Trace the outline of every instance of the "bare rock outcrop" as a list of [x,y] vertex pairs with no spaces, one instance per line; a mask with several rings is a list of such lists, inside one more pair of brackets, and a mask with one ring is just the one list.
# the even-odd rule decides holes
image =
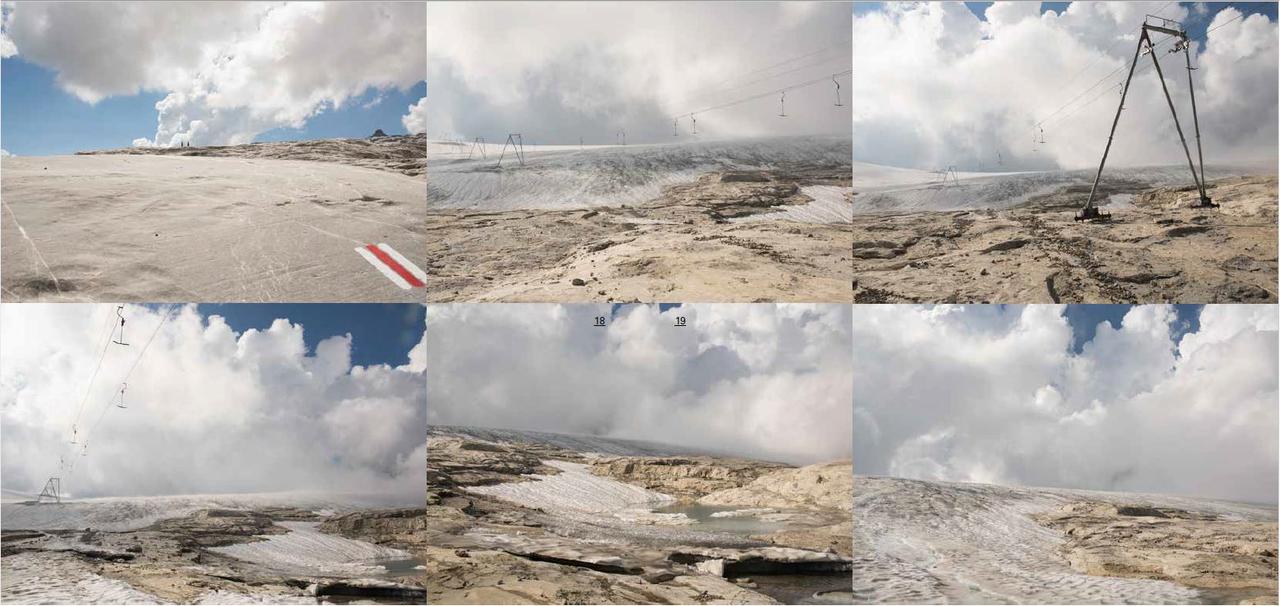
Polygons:
[[838,461],[829,463],[773,470],[756,478],[746,485],[726,489],[705,495],[698,499],[700,504],[760,508],[821,508],[852,511],[852,466],[850,461]]
[[712,493],[746,485],[762,475],[787,466],[781,464],[737,459],[705,457],[605,457],[592,462],[592,472],[597,475],[609,477],[685,500],[695,500]]
[[580,455],[546,446],[523,444],[519,446],[489,442],[450,435],[433,435],[428,438],[429,451],[427,480],[430,489],[450,487],[482,486],[528,480],[527,476],[534,474],[553,475],[560,473],[558,469],[542,464],[543,459],[581,460]]
[[235,145],[187,147],[137,147],[77,152],[77,155],[92,155],[113,154],[278,159],[339,163],[400,173],[410,176],[425,176],[427,146],[425,134],[411,135],[379,135],[381,129],[368,138],[324,139],[297,141],[263,142]]
[[317,527],[323,532],[380,545],[389,545],[401,548],[413,548],[426,545],[427,519],[425,508],[399,508],[395,509],[363,510],[332,516]]
[[1165,507],[1088,502],[1076,502],[1032,517],[1041,524],[1061,531],[1067,536],[1061,552],[1074,569],[1092,575],[1162,579],[1201,589],[1224,591],[1231,594],[1234,601],[1248,600],[1252,603],[1275,603],[1277,598],[1277,523],[1239,520]]
[[639,604],[773,604],[777,602],[767,596],[737,585],[717,576],[702,574],[678,575],[634,575],[612,574],[586,568],[533,560],[498,551],[468,551],[431,547],[427,554],[432,582],[428,584],[428,603],[484,603]]

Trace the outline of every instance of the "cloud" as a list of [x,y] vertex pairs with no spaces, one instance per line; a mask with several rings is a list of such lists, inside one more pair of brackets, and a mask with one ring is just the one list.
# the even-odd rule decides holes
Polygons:
[[[989,6],[984,24],[961,3],[886,3],[883,9],[854,16],[854,138],[855,160],[924,169],[954,165],[967,170],[1072,169],[1096,167],[1119,101],[1120,90],[1136,45],[1137,31],[1145,14],[1156,12],[1181,21],[1204,20],[1181,5],[1158,2],[1074,2],[1066,10],[1041,14],[1037,3],[1002,2]],[[1195,87],[1206,162],[1219,164],[1276,162],[1278,45],[1276,23],[1259,14],[1232,21],[1241,13],[1227,6],[1214,14],[1206,42],[1194,44]],[[1141,56],[1107,164],[1112,165],[1180,164],[1186,160],[1150,59]],[[1173,44],[1165,42],[1157,51],[1189,143],[1195,149],[1184,56],[1164,54]],[[1043,145],[1033,142],[1037,124],[1045,119]]]
[[[779,96],[770,94],[751,102],[698,115],[698,134],[715,137],[824,133],[849,134],[849,78],[843,77],[843,107],[835,107],[835,86],[829,76],[849,69],[851,48],[848,4],[813,2],[735,3],[698,2],[538,3],[463,3],[432,3],[428,9],[431,130],[442,137],[505,139],[508,132],[521,132],[526,140],[550,143],[615,143],[617,131],[625,129],[628,142],[672,142],[672,117],[816,79],[822,83],[786,93],[787,118],[779,118]],[[690,135],[691,122],[685,117],[677,127],[683,137]]]
[[[443,305],[430,308],[428,346],[431,358],[428,419],[433,424],[471,425],[648,440],[744,456],[803,463],[849,458],[852,427],[849,345],[850,306],[776,305],[688,305],[659,312],[656,306],[624,306],[605,328],[593,327],[593,316],[610,316],[608,306],[563,305]],[[687,327],[674,327],[676,316],[686,317]]]
[[426,97],[422,97],[416,104],[408,106],[408,113],[401,120],[403,125],[409,133],[414,134],[425,133],[427,128],[427,114]]
[[0,149],[0,157],[12,157],[15,155],[3,149]]
[[301,127],[316,113],[341,107],[367,90],[407,89],[426,78],[425,8],[423,3],[255,3],[149,3],[117,2],[79,5],[60,3],[23,3],[6,13],[4,34],[25,59],[54,71],[58,86],[88,104],[109,97],[157,90],[168,94],[156,104],[158,125],[150,144],[167,146],[188,140],[198,145],[248,143],[258,134],[276,127]]
[[992,483],[1187,494],[1274,503],[1277,489],[1277,307],[1264,305],[1214,305],[1203,307],[1198,331],[1175,338],[1176,313],[1168,305],[1131,307],[1118,330],[1105,322],[1077,354],[1071,351],[1072,329],[1059,306],[1040,305],[1021,307],[974,306],[970,307],[860,306],[854,318],[855,468],[858,473]]
[[[64,486],[78,497],[302,490],[384,493],[420,497],[425,475],[425,372],[413,353],[405,366],[351,366],[351,335],[334,336],[320,341],[313,352],[306,351],[302,326],[280,318],[267,329],[235,333],[220,316],[201,317],[192,305],[179,309],[162,327],[125,385],[124,410],[114,406],[123,379],[163,315],[163,310],[125,306],[127,347],[109,346],[77,423],[77,412],[103,347],[106,322],[115,318],[115,306],[29,304],[0,307],[0,357],[0,421],[3,427],[3,477],[6,490],[34,491],[59,470],[59,458],[76,461],[72,472],[61,471]],[[89,454],[81,458],[69,443],[73,422]],[[425,350],[425,334],[415,350]]]

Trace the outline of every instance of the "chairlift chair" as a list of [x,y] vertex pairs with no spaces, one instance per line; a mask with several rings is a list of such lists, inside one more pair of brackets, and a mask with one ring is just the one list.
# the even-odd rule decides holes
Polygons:
[[125,324],[125,319],[122,312],[123,308],[123,305],[118,305],[116,311],[119,321],[119,339],[113,339],[113,342],[119,345],[128,346],[129,344],[124,341],[124,336],[123,331]]

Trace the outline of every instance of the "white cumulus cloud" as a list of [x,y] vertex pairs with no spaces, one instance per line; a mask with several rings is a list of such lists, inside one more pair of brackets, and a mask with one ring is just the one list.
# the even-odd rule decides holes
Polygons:
[[[626,306],[604,327],[593,327],[594,316],[610,316],[609,306],[569,305],[442,305],[429,308],[428,346],[431,359],[428,418],[432,424],[470,425],[647,440],[749,457],[804,463],[849,458],[852,432],[849,333],[850,307],[833,305],[687,305],[660,312],[657,306]],[[687,327],[674,326],[679,316],[686,317]]]
[[1211,305],[1201,309],[1198,330],[1182,335],[1172,306],[1139,306],[1129,309],[1118,329],[1104,322],[1078,352],[1072,350],[1073,330],[1059,306],[858,306],[853,328],[855,397],[854,466],[859,473],[946,480],[1200,495],[1259,502],[1275,502],[1278,466],[1277,307],[1266,305]]
[[416,103],[409,106],[407,114],[402,117],[402,124],[410,134],[414,134],[425,133],[427,128],[427,100],[425,96]]
[[54,71],[58,86],[86,102],[95,103],[106,97],[152,91],[167,93],[157,105],[157,130],[147,143],[166,147],[187,141],[200,145],[250,142],[257,134],[278,127],[300,127],[318,112],[341,107],[367,90],[407,89],[426,78],[425,3],[287,2],[105,2],[101,3],[23,3],[7,8],[0,50],[15,48],[22,58]]
[[[309,353],[302,338],[305,327],[281,317],[267,329],[235,333],[220,316],[201,317],[193,305],[176,310],[162,326],[163,309],[126,305],[126,347],[109,344],[103,355],[107,322],[116,318],[114,305],[28,304],[0,306],[0,425],[3,429],[3,488],[16,491],[37,491],[47,477],[62,474],[64,488],[79,497],[301,490],[405,495],[409,499],[421,494],[425,475],[426,378],[419,354],[411,354],[404,365],[352,366],[350,334],[328,337]],[[115,406],[124,378],[136,360],[137,367],[126,380],[123,409]],[[72,425],[88,456],[70,443]],[[141,359],[137,357],[154,331],[156,336]],[[102,366],[89,388],[90,378],[101,356]],[[414,351],[426,349],[424,336]]]
[[[673,116],[761,95],[760,99],[697,115],[698,134],[714,137],[850,133],[849,77],[841,78],[843,105],[837,108],[832,74],[850,69],[850,4],[815,2],[778,2],[731,3],[703,2],[439,2],[428,5],[431,131],[441,137],[504,139],[509,132],[522,132],[525,140],[549,143],[615,143],[619,130],[625,130],[628,142],[673,142]],[[787,118],[780,118],[779,96],[767,92],[815,79],[819,84],[786,93]],[[683,137],[689,137],[692,123],[686,116],[676,126]]]
[[[877,164],[927,169],[955,165],[963,170],[1072,169],[1096,167],[1119,101],[1120,91],[1144,16],[1150,13],[1184,21],[1207,19],[1174,2],[1075,2],[1065,9],[1041,13],[1039,3],[998,2],[987,8],[984,23],[960,2],[891,3],[854,16],[854,159]],[[1276,23],[1261,14],[1244,17],[1233,7],[1219,9],[1206,26],[1211,31],[1205,41],[1192,43],[1195,91],[1207,164],[1276,162],[1278,45]],[[1110,166],[1176,164],[1186,161],[1151,59],[1143,55],[1140,59],[1108,161]],[[1194,156],[1195,145],[1184,55],[1166,53],[1174,44],[1166,41],[1156,51]],[[1042,120],[1045,144],[1035,143]]]

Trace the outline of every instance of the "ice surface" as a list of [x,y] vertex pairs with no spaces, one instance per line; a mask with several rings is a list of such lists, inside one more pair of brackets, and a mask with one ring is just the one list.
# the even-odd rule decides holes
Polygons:
[[265,604],[317,604],[316,598],[308,596],[295,596],[264,594],[250,594],[221,590],[215,590],[204,594],[193,603],[203,605],[236,605]]
[[0,505],[0,529],[49,530],[91,528],[104,531],[125,531],[143,528],[161,520],[186,516],[202,509],[249,509],[266,506],[288,506],[318,510],[343,511],[366,507],[414,505],[400,498],[380,495],[351,495],[304,493],[261,493],[255,494],[197,495],[140,497],[113,497],[64,501],[60,504],[35,504],[27,502],[7,502]]
[[1149,504],[1248,519],[1275,519],[1275,508],[1168,496],[1047,489],[1033,489],[857,476],[854,486],[854,588],[856,601],[874,603],[1189,603],[1199,600],[1197,591],[1170,582],[1085,575],[1072,570],[1057,551],[1063,540],[1059,533],[1035,523],[1027,514],[1049,510],[1070,501],[1089,500]]
[[551,513],[571,515],[579,513],[600,514],[622,514],[624,519],[631,519],[636,509],[646,510],[676,501],[673,497],[605,477],[593,475],[587,465],[562,461],[548,460],[544,464],[560,469],[561,473],[554,475],[531,475],[532,481],[468,487],[469,491],[493,496],[531,508],[539,508]]
[[264,535],[265,540],[210,548],[214,551],[271,569],[299,574],[311,574],[341,576],[357,576],[380,575],[386,572],[383,562],[408,559],[412,556],[406,551],[381,546],[321,532],[315,522],[278,522],[277,525],[287,528],[289,532],[284,534]]
[[801,186],[801,193],[811,198],[812,202],[801,205],[779,207],[779,211],[746,216],[733,220],[737,222],[787,220],[808,223],[846,223],[852,220],[853,206],[846,196],[853,188],[827,185]]
[[526,145],[523,166],[508,154],[499,168],[491,146],[488,158],[479,158],[478,152],[469,160],[460,146],[431,145],[434,150],[450,149],[457,153],[437,153],[429,155],[428,201],[432,207],[495,210],[530,209],[565,209],[638,203],[658,197],[665,186],[691,182],[705,172],[724,170],[848,167],[851,161],[851,137],[816,136],[722,141],[697,141],[667,144],[585,147],[564,146],[544,147]]
[[93,572],[87,564],[72,556],[52,553],[20,553],[6,556],[1,560],[3,573],[0,577],[0,591],[6,604],[159,604],[164,603],[156,597],[136,589],[124,582],[104,577]]
[[[859,194],[854,198],[853,213],[937,211],[1010,208],[1025,203],[1033,197],[1053,193],[1069,186],[1090,187],[1095,176],[1095,170],[1052,171],[1009,173],[957,173],[958,181],[942,181],[939,175],[931,172],[855,163],[853,171],[854,190]],[[1163,166],[1106,169],[1103,182],[1132,181],[1150,187],[1193,184],[1189,171],[1185,166]],[[1218,167],[1206,167],[1206,178],[1211,179],[1257,173],[1258,169]]]

